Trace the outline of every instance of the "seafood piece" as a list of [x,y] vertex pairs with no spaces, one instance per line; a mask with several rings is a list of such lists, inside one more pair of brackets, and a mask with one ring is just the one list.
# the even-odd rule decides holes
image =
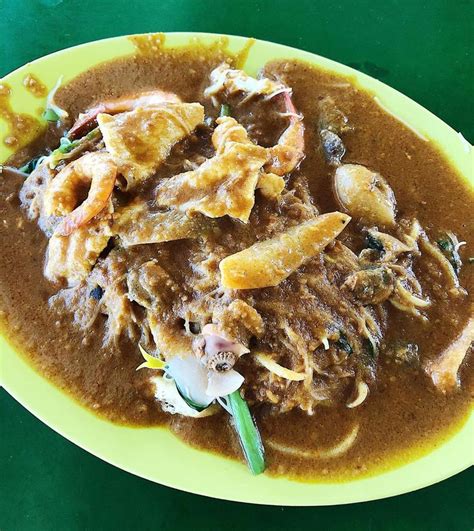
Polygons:
[[107,114],[98,114],[97,119],[107,150],[116,164],[125,182],[119,181],[119,185],[126,190],[151,177],[168,156],[173,146],[179,141],[189,135],[204,118],[204,108],[198,103],[167,103],[157,107],[139,107],[134,110],[114,116]]
[[304,130],[303,117],[297,113],[289,93],[285,91],[282,95],[284,99],[286,113],[288,114],[290,123],[288,127],[281,136],[276,146],[269,149],[270,162],[265,165],[265,171],[282,176],[293,171],[304,158]]
[[250,352],[248,348],[243,345],[228,338],[224,334],[217,325],[212,324],[208,324],[203,327],[202,334],[204,341],[204,345],[201,352],[201,362],[209,369],[218,372],[226,372],[231,370],[238,358],[246,353]]
[[144,107],[154,107],[159,106],[164,103],[181,103],[180,98],[175,94],[159,90],[146,91],[121,97],[113,100],[109,100],[97,104],[80,115],[68,133],[68,137],[72,139],[81,137],[97,125],[97,116],[102,113],[115,114],[125,112]]
[[394,262],[402,255],[419,252],[417,241],[418,235],[415,233],[416,238],[409,235],[404,236],[406,243],[397,238],[386,233],[381,232],[374,229],[368,229],[366,237],[368,248],[362,250],[359,256],[359,260],[363,263],[384,262],[382,263]]
[[114,215],[113,232],[118,236],[125,247],[185,239],[198,237],[206,233],[212,226],[212,221],[202,215],[196,215],[189,217],[184,213],[178,210],[171,210],[163,212],[152,211],[146,202],[139,201],[118,209]]
[[247,223],[255,201],[255,189],[261,173],[261,169],[268,158],[265,149],[251,142],[244,128],[231,117],[222,117],[217,120],[218,126],[214,132],[212,140],[217,154],[193,171],[182,173],[163,182],[157,190],[156,203],[161,206],[173,206],[189,214],[199,212],[211,218],[223,217],[225,214]]
[[270,239],[256,243],[250,247],[227,257],[220,262],[221,282],[224,287],[234,289],[254,289],[278,285],[300,267],[306,261],[322,251],[344,228],[351,218],[345,214],[337,212],[320,215],[313,219],[291,228],[285,232]]
[[269,159],[265,167],[265,171],[281,176],[285,175],[295,169],[304,157],[304,130],[303,117],[296,110],[291,97],[291,89],[283,84],[266,78],[255,79],[249,76],[243,71],[231,69],[224,63],[212,71],[210,76],[211,84],[203,93],[208,97],[212,97],[215,104],[215,96],[220,92],[231,94],[242,92],[247,94],[243,101],[255,96],[262,95],[269,99],[280,95],[283,99],[286,114],[289,118],[290,124],[281,136],[277,144],[268,150]]
[[216,325],[206,325],[200,338],[203,343],[197,356],[193,352],[190,336],[181,329],[178,334],[173,324],[158,319],[155,314],[149,314],[149,324],[157,347],[165,359],[166,363],[166,375],[174,380],[177,388],[182,396],[197,409],[203,409],[211,404],[219,397],[226,396],[239,389],[245,379],[230,366],[228,362],[231,356],[236,359],[249,351],[245,347],[222,336]]
[[75,285],[87,277],[97,260],[100,254],[106,246],[112,234],[110,227],[112,206],[109,200],[106,214],[101,214],[99,219],[80,227],[66,237],[55,232],[49,240],[45,270],[45,277],[52,281],[66,280],[70,286]]
[[444,393],[451,391],[459,385],[458,376],[458,372],[474,340],[474,316],[471,316],[468,321],[465,327],[455,341],[445,349],[437,359],[428,361],[423,368],[435,385],[438,388]]
[[394,288],[395,278],[393,271],[386,266],[381,266],[366,269],[353,273],[347,278],[342,287],[351,291],[355,298],[359,300],[363,305],[376,304],[383,302],[389,298],[393,292]]
[[[66,215],[56,229],[56,234],[62,236],[68,236],[75,230],[88,222],[105,208],[113,190],[117,174],[117,167],[108,154],[104,152],[98,152],[87,154],[66,166],[51,182],[46,190],[44,200],[44,208],[46,215]],[[90,189],[86,200],[76,208],[80,189],[90,184]]]
[[325,157],[329,164],[337,166],[341,164],[341,160],[345,154],[346,150],[345,146],[341,138],[341,134],[352,129],[348,124],[348,118],[340,110],[331,96],[326,96],[320,100],[318,105],[320,113],[319,124],[319,131],[323,150]]
[[344,156],[346,152],[346,149],[341,138],[335,133],[328,129],[322,129],[320,132],[320,136],[323,149],[324,153],[326,159],[329,164],[337,166],[341,164],[341,161]]
[[391,226],[395,224],[396,203],[394,194],[391,188],[381,175],[361,165],[353,164],[343,164],[336,169],[334,180],[334,188],[336,197],[340,204],[354,217],[366,223]]
[[247,93],[247,98],[259,95],[264,95],[270,98],[283,92],[287,92],[291,90],[281,83],[265,78],[256,79],[248,75],[244,71],[230,68],[228,64],[222,63],[211,72],[210,77],[211,85],[204,90],[204,96],[213,98],[214,103],[216,103],[215,97],[218,93],[223,92],[230,94],[241,92]]
[[318,104],[320,116],[319,117],[319,126],[320,130],[328,130],[338,135],[340,135],[353,129],[349,124],[348,118],[338,107],[334,99],[330,96],[325,96],[320,100]]

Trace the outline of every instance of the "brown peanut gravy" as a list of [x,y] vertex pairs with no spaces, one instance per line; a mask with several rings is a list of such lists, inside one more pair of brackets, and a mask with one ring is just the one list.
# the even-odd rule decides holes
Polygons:
[[[429,309],[425,323],[388,305],[386,344],[399,339],[417,343],[422,359],[434,358],[459,335],[471,312],[474,284],[474,267],[466,258],[474,255],[472,213],[474,206],[474,195],[436,145],[421,139],[378,106],[371,95],[350,84],[349,80],[301,62],[281,60],[265,65],[264,73],[280,78],[293,89],[295,107],[304,115],[306,156],[297,173],[307,178],[316,205],[322,213],[338,210],[331,186],[332,169],[324,160],[317,132],[319,99],[330,95],[348,118],[352,128],[344,137],[347,153],[344,161],[372,167],[387,179],[397,198],[399,215],[417,218],[431,237],[450,229],[466,244],[461,251],[465,261],[459,280],[468,293],[455,301],[449,295],[443,296],[443,275],[419,260],[417,274],[423,289],[436,303]],[[37,370],[90,409],[113,422],[143,427],[165,425],[190,445],[242,460],[240,446],[225,412],[199,420],[162,413],[148,386],[149,370],[135,371],[142,360],[135,346],[123,338],[114,346],[103,346],[102,339],[105,316],[98,319],[88,331],[78,330],[69,314],[55,312],[47,301],[58,289],[43,277],[43,263],[47,239],[35,224],[26,220],[16,196],[22,183],[20,177],[4,175],[0,177],[0,233],[4,247],[0,259],[0,308],[3,313],[5,333]],[[438,447],[464,423],[471,410],[474,391],[473,353],[462,364],[459,390],[445,395],[438,391],[420,368],[406,368],[380,356],[376,384],[362,406],[355,408],[317,406],[312,416],[297,410],[278,415],[263,406],[252,409],[263,439],[309,452],[334,447],[358,423],[358,439],[348,452],[337,458],[295,458],[266,445],[268,473],[321,481],[348,480],[398,466]],[[58,102],[74,117],[95,102],[155,87],[178,94],[185,101],[201,101],[209,113],[212,105],[201,94],[208,81],[209,72],[224,60],[233,60],[223,48],[174,50],[167,53],[159,43],[140,44],[143,53],[100,65],[82,74],[59,91]],[[0,115],[10,123],[9,146],[15,146],[36,135],[36,119],[13,113],[8,106],[8,88],[4,83],[0,97]],[[18,164],[57,145],[57,129],[51,130],[12,160]],[[262,145],[274,138],[274,129],[282,130],[281,123],[266,123],[257,136]],[[355,223],[348,226],[349,237],[361,230]],[[288,313],[293,302],[288,298]]]

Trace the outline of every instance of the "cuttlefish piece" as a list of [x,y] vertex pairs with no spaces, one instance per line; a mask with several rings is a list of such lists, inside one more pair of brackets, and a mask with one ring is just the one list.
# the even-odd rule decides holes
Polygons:
[[343,164],[337,168],[334,178],[334,189],[336,197],[343,208],[353,217],[366,223],[385,226],[391,226],[395,224],[396,202],[392,189],[381,175],[361,165],[353,164]]
[[450,344],[440,355],[437,359],[426,362],[424,368],[425,371],[432,380],[435,386],[445,393],[453,390],[459,385],[458,372],[474,339],[474,316],[471,316],[463,330],[453,343]]

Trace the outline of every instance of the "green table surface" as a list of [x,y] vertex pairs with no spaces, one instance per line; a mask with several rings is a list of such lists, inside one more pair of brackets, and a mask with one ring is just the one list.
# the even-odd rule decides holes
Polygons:
[[[436,114],[472,142],[474,138],[472,98],[474,83],[473,37],[474,33],[474,3],[470,0],[385,0],[333,1],[239,0],[235,2],[210,0],[0,0],[0,76],[29,61],[54,51],[92,40],[124,34],[154,31],[195,31],[229,33],[256,37],[305,49],[358,68],[403,92]],[[59,436],[18,405],[4,390],[0,390],[0,530],[70,530],[135,529],[188,530],[239,529],[431,530],[472,530],[474,526],[474,472],[472,468],[444,482],[417,492],[390,499],[349,506],[313,508],[262,507],[220,501],[180,492],[140,479],[100,461]]]

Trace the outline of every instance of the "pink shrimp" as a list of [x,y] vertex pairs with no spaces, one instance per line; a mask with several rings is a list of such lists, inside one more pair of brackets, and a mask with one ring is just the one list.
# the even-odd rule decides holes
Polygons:
[[210,78],[211,84],[203,93],[217,103],[216,95],[222,92],[228,95],[240,92],[247,95],[240,103],[247,101],[252,97],[262,96],[267,100],[282,96],[286,113],[290,121],[288,128],[282,134],[277,145],[268,149],[269,160],[264,167],[267,172],[282,176],[294,170],[304,157],[304,132],[303,117],[297,113],[291,97],[291,89],[280,82],[263,77],[258,79],[251,77],[241,70],[230,69],[228,65],[224,63],[211,72]]
[[142,107],[149,107],[158,106],[164,103],[180,103],[181,99],[176,94],[159,90],[152,90],[120,97],[120,98],[99,103],[93,107],[85,111],[85,113],[80,115],[68,133],[68,137],[72,139],[81,137],[97,125],[97,115],[101,113],[116,114],[128,111]]
[[[66,215],[55,230],[57,235],[68,236],[76,229],[84,225],[105,208],[113,190],[117,174],[117,167],[108,153],[104,152],[93,152],[83,156],[62,169],[47,188],[44,199],[44,207],[46,215]],[[91,184],[87,198],[76,208],[78,192],[83,186]]]
[[288,114],[290,121],[288,128],[284,131],[276,145],[269,149],[269,161],[265,166],[266,171],[282,176],[294,170],[304,157],[304,126],[302,116],[298,114],[292,100],[289,92],[283,92],[282,97],[284,98],[286,114]]

